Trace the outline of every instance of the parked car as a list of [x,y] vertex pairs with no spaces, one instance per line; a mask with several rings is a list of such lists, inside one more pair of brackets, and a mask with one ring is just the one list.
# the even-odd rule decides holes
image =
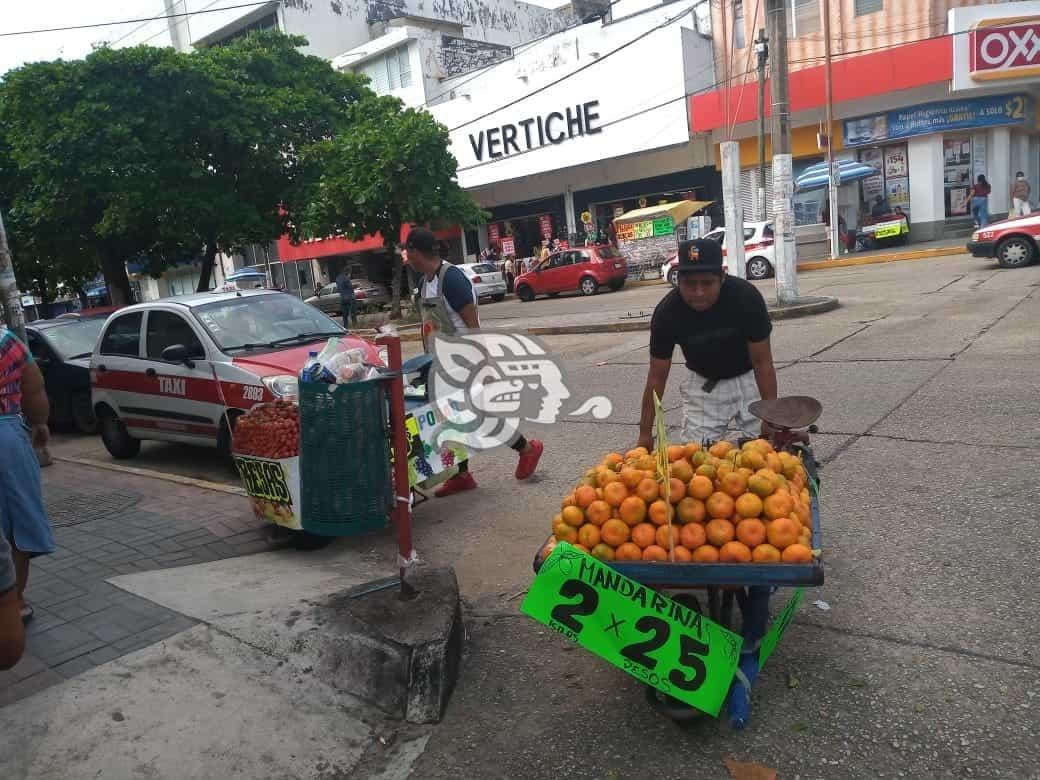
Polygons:
[[476,263],[474,264],[462,264],[458,266],[466,275],[472,283],[479,299],[489,297],[495,301],[502,301],[506,294],[506,284],[503,276],[493,265],[486,263]]
[[[751,280],[759,280],[771,277],[774,273],[774,238],[772,221],[744,223],[743,234],[745,245],[745,265],[747,278]],[[671,255],[661,269],[661,277],[674,286],[676,282],[675,270],[677,262],[677,253]],[[726,256],[725,241],[725,227],[719,227],[708,232],[702,237],[715,241],[723,246],[724,265]]]
[[142,438],[214,446],[229,453],[234,422],[239,415],[256,404],[296,393],[298,373],[310,355],[330,336],[339,336],[342,345],[363,349],[368,363],[383,365],[379,352],[371,343],[348,334],[337,322],[291,295],[268,289],[231,292],[208,292],[158,300],[124,308],[108,318],[90,359],[92,402],[106,449],[116,458],[132,458],[138,453]]
[[[360,305],[366,304],[381,305],[390,302],[391,298],[389,288],[381,284],[364,280],[352,280],[356,302]],[[316,295],[305,299],[305,303],[312,305],[329,315],[342,315],[341,304],[338,288],[334,282],[323,286]]]
[[1040,240],[1040,213],[1028,217],[1012,218],[990,224],[973,232],[970,240],[967,244],[967,249],[974,257],[995,258],[1002,268],[1019,268],[1024,267],[1040,259],[1038,244]]
[[97,433],[97,423],[91,402],[90,358],[99,334],[106,320],[105,316],[62,317],[51,320],[38,320],[26,326],[28,345],[43,374],[50,407],[50,424],[55,425],[71,424],[81,433],[92,434]]
[[603,285],[614,291],[622,289],[627,277],[627,261],[612,246],[596,246],[561,251],[551,255],[532,270],[519,275],[515,281],[516,294],[521,301],[531,301],[538,295],[546,294],[554,297],[562,292],[577,291],[584,295],[594,295]]

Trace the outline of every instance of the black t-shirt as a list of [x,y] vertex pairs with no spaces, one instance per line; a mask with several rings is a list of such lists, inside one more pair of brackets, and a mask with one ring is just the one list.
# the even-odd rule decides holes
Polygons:
[[765,340],[771,334],[771,324],[764,298],[754,286],[745,280],[727,275],[722,284],[719,299],[712,308],[704,312],[696,312],[682,300],[678,289],[671,290],[655,308],[651,323],[650,355],[655,358],[671,360],[676,344],[682,348],[687,368],[708,379],[726,379],[741,375],[753,369],[747,343]]

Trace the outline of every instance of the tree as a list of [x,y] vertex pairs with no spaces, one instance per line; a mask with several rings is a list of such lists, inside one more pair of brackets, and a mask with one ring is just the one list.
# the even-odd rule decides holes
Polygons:
[[18,244],[36,242],[35,236],[50,234],[70,251],[91,248],[83,262],[99,261],[115,304],[129,302],[130,293],[125,261],[142,261],[157,275],[173,260],[202,258],[199,290],[208,289],[217,251],[275,239],[287,229],[300,192],[298,150],[340,130],[350,105],[370,94],[362,77],[334,71],[327,61],[298,52],[305,40],[267,31],[190,54],[144,46],[113,50],[101,48],[82,61],[35,63],[9,73],[0,91],[0,149],[6,145],[20,185],[10,200]]
[[303,178],[309,184],[300,224],[293,225],[294,237],[339,234],[355,240],[378,233],[392,259],[392,317],[399,318],[402,263],[398,245],[401,229],[407,223],[438,227],[456,224],[470,225],[482,222],[486,216],[456,181],[457,163],[449,150],[448,130],[424,110],[403,109],[399,100],[384,96],[364,99],[350,109],[349,131],[311,145],[301,154],[310,174]]

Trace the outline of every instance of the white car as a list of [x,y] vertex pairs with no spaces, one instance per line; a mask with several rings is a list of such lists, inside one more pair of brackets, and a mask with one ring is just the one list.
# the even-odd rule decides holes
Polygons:
[[479,299],[489,297],[495,301],[503,300],[507,291],[506,283],[503,275],[493,265],[486,263],[476,263],[472,264],[462,264],[458,266],[466,275],[473,285]]
[[[774,272],[774,239],[772,221],[745,223],[743,231],[744,239],[746,273],[748,280],[759,280],[771,277]],[[677,254],[673,254],[661,268],[661,277],[674,286],[676,282],[675,268],[677,263]],[[704,237],[723,245],[723,256],[726,257],[725,240],[725,227],[719,227],[708,232]]]
[[256,404],[297,393],[297,376],[312,351],[320,350],[327,339],[336,336],[344,347],[360,348],[371,365],[384,365],[377,347],[353,335],[316,308],[289,294],[267,290],[245,290],[237,292],[210,292],[156,300],[119,309],[106,320],[90,359],[92,402],[105,448],[116,458],[132,458],[138,453],[142,439],[215,446],[229,453],[235,419]]

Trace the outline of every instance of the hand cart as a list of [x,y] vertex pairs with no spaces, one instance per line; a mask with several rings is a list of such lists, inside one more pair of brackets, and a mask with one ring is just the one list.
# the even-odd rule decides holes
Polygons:
[[[823,558],[815,557],[811,563],[716,563],[616,561],[603,563],[636,582],[665,591],[675,600],[741,635],[743,639],[737,674],[731,685],[726,704],[729,723],[733,729],[741,730],[750,722],[750,689],[759,673],[759,646],[768,629],[770,597],[780,588],[823,585],[824,579]],[[814,423],[823,409],[817,400],[807,397],[794,396],[772,401],[758,401],[749,410],[774,428],[774,443],[800,456],[810,478],[812,533],[812,550],[821,548],[818,465],[803,429],[816,433]],[[677,722],[699,717],[699,711],[647,685],[646,692],[648,704]],[[535,573],[541,568],[543,544],[534,560]],[[734,619],[734,603],[740,609],[739,625]]]

